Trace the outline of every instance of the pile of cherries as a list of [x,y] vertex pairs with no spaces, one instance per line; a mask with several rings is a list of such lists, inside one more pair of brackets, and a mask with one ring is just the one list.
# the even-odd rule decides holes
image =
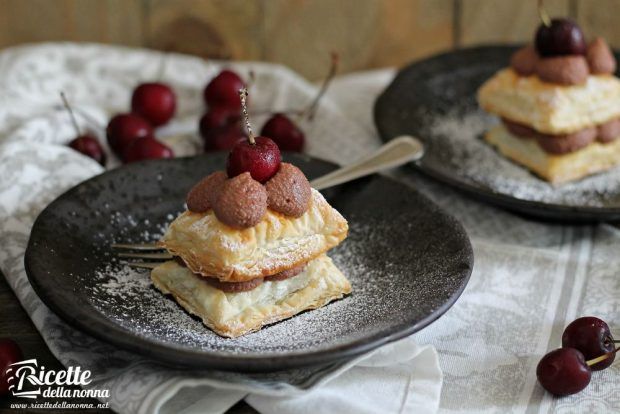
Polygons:
[[597,317],[580,317],[567,326],[562,336],[562,348],[551,351],[540,360],[536,372],[539,383],[549,392],[558,396],[563,396],[578,393],[587,387],[591,380],[592,372],[605,369],[613,363],[617,351],[614,340],[607,323]]
[[[228,68],[218,74],[205,88],[203,96],[208,109],[199,122],[199,131],[204,141],[205,151],[231,150],[239,140],[246,139],[247,135],[242,125],[241,102],[239,96],[239,90],[248,87],[238,74]],[[302,152],[305,142],[305,136],[299,127],[284,113],[274,113],[266,122],[261,131],[261,135],[269,136],[276,143],[280,150]]]
[[[134,89],[131,100],[131,112],[118,114],[111,118],[106,129],[106,135],[108,143],[113,152],[125,163],[148,159],[167,158],[173,157],[173,151],[167,146],[156,139],[154,133],[155,128],[164,125],[170,121],[176,110],[176,97],[171,87],[161,82],[141,83]],[[82,134],[76,122],[71,108],[63,95],[63,100],[67,109],[71,115],[76,132],[78,136],[69,143],[70,147],[83,154],[92,158],[101,164],[105,164],[105,153],[98,139],[91,133]]]

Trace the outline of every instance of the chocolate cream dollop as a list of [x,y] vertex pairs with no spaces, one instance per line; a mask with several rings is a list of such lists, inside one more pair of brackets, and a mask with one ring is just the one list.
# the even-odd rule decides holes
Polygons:
[[216,199],[212,207],[215,214],[218,220],[231,227],[242,229],[252,227],[260,222],[266,212],[267,206],[267,192],[264,186],[260,183],[252,178],[249,172],[246,172],[225,181],[220,188]]
[[594,74],[611,74],[615,72],[616,68],[616,60],[610,48],[605,40],[601,37],[597,37],[589,44],[586,52],[586,56],[590,70]]
[[273,210],[282,214],[293,217],[301,217],[309,208],[312,196],[311,186],[304,174],[300,169],[289,163],[281,163],[279,171],[263,185],[251,177],[250,173],[244,173],[229,179],[226,173],[219,171],[213,173],[194,185],[187,195],[186,202],[189,211],[196,213],[204,213],[212,209],[218,220],[231,227],[242,229],[252,227],[260,222],[268,207]]
[[538,60],[536,67],[536,72],[538,76],[542,81],[564,85],[573,85],[582,84],[586,82],[589,74],[589,70],[587,61],[584,56],[574,55],[562,56],[546,57]]
[[222,171],[217,171],[204,178],[191,188],[186,198],[186,203],[189,210],[198,213],[202,213],[210,210],[216,199],[223,184],[228,178],[226,174]]
[[279,170],[265,185],[268,196],[268,207],[287,216],[298,217],[304,214],[307,210],[309,206],[312,194],[310,184],[302,171],[294,165],[287,163],[282,163]]
[[616,60],[610,48],[604,39],[597,37],[588,45],[585,57],[581,55],[569,55],[549,57],[541,57],[531,44],[518,50],[511,56],[510,65],[520,76],[526,76],[537,75],[542,81],[564,85],[578,85],[586,82],[589,74],[597,75],[614,73],[616,69]]
[[596,140],[603,143],[607,143],[616,140],[620,135],[620,119],[615,119],[595,127],[586,128],[572,133],[553,135],[541,133],[525,125],[502,118],[503,125],[514,135],[523,138],[535,139],[544,151],[550,154],[555,154],[559,155],[573,152],[585,147]]

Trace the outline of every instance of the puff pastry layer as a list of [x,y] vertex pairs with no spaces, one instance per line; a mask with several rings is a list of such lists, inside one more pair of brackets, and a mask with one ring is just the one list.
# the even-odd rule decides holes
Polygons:
[[561,155],[547,154],[534,139],[526,139],[513,136],[503,125],[499,125],[485,133],[485,140],[496,147],[506,157],[526,167],[547,181],[557,184],[582,178],[589,175],[606,170],[620,163],[620,138],[608,143],[595,142],[577,151]]
[[611,75],[590,75],[586,83],[582,85],[564,86],[543,82],[536,76],[522,77],[510,68],[501,70],[483,84],[478,93],[478,100],[482,108],[487,111],[516,122],[527,125],[540,132],[555,135],[574,132],[604,123],[620,116],[620,80]]
[[174,220],[160,242],[172,254],[180,256],[194,273],[215,277],[226,282],[239,282],[275,274],[310,261],[338,244],[346,237],[348,230],[347,221],[333,208],[327,202],[319,192],[313,189],[310,207],[303,215],[297,218],[285,216],[269,209],[261,221],[253,227],[241,230],[232,228],[220,222],[211,210],[205,213],[195,213],[187,211]]
[[194,274],[188,269],[173,261],[165,262],[151,271],[151,278],[155,286],[165,294],[172,294],[178,303],[190,313],[200,317],[205,325],[221,336],[235,337],[259,330],[263,326],[283,320],[305,310],[318,308],[351,292],[350,283],[326,255],[322,255],[309,263],[304,271],[295,277],[282,281],[266,282],[251,291],[234,293],[226,293],[211,286],[201,277]]

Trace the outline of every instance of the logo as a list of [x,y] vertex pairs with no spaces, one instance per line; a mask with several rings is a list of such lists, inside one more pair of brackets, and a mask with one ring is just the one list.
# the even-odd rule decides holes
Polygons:
[[[88,390],[77,388],[87,386],[92,382],[91,371],[71,366],[63,370],[46,370],[44,366],[39,366],[37,359],[30,359],[10,364],[6,371],[7,381],[9,385],[8,389],[13,396],[22,398],[35,399],[40,396],[47,398],[61,397],[70,398],[109,398],[109,390],[88,389]],[[68,389],[64,386],[72,387],[74,389]]]

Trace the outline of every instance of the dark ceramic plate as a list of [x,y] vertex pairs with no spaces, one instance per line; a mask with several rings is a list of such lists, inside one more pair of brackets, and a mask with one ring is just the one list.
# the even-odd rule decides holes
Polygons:
[[414,168],[483,200],[517,212],[550,220],[595,221],[620,219],[620,168],[561,186],[553,186],[501,156],[482,140],[482,134],[498,120],[483,112],[477,105],[476,92],[480,85],[498,70],[506,66],[510,55],[517,48],[510,46],[488,46],[461,50],[439,55],[410,65],[401,70],[394,80],[376,101],[374,111],[376,124],[383,141],[404,134],[411,134],[423,140],[426,148],[425,156],[418,162],[413,164]]
[[[350,238],[329,254],[352,282],[353,294],[318,310],[308,312],[237,339],[224,339],[213,333],[150,285],[148,273],[134,271],[114,261],[110,243],[151,241],[159,236],[164,226],[183,209],[185,192],[200,178],[224,166],[224,155],[216,154],[196,157],[138,163],[110,171],[86,181],[62,195],[44,210],[34,224],[25,257],[26,271],[36,292],[49,307],[71,325],[105,341],[150,357],[177,364],[241,371],[272,371],[344,360],[420,330],[441,316],[457,299],[465,287],[473,267],[472,248],[463,226],[422,195],[392,179],[376,176],[345,185],[324,194],[350,222]],[[288,160],[299,166],[311,178],[334,169],[330,163],[297,155],[287,155]]]

